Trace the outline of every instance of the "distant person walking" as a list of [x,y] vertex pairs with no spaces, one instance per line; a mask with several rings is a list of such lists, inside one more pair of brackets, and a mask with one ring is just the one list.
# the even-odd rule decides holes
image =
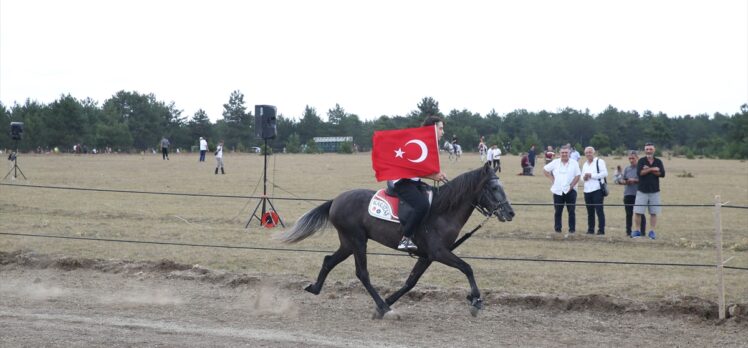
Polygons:
[[480,162],[483,163],[487,160],[486,159],[488,148],[485,143],[484,141],[484,137],[482,136],[481,135],[480,140],[478,146],[478,150],[480,157]]
[[533,175],[535,165],[536,155],[535,145],[533,144],[528,152],[528,160],[531,168],[530,169],[530,175]]
[[560,234],[562,226],[562,215],[564,206],[566,206],[568,214],[569,235],[575,233],[575,206],[577,195],[576,187],[581,175],[579,164],[569,160],[570,149],[565,146],[560,149],[561,158],[552,161],[544,166],[544,175],[550,179],[552,183],[551,190],[553,197],[555,211],[554,216],[554,231]]
[[215,153],[216,162],[216,166],[214,174],[218,174],[218,173],[220,167],[221,173],[221,174],[225,174],[224,170],[223,155],[223,147],[224,143],[222,139],[218,144]]
[[160,142],[161,145],[162,157],[163,160],[169,160],[169,151],[170,141],[165,137],[163,137]]
[[205,156],[208,149],[208,144],[206,140],[202,137],[200,137],[199,140],[199,147],[200,153],[199,162],[205,162]]
[[586,206],[588,225],[587,234],[595,234],[595,216],[597,215],[598,228],[597,235],[605,235],[605,216],[603,207],[604,199],[602,184],[606,182],[607,174],[606,163],[601,159],[595,156],[596,150],[591,146],[587,146],[584,151],[586,160],[584,162],[581,170],[584,183],[584,198]]
[[[635,222],[634,226],[640,226],[642,218],[648,208],[650,215],[650,223],[652,227],[648,234],[649,239],[656,239],[655,229],[657,224],[657,218],[661,211],[661,205],[659,179],[665,177],[665,170],[663,162],[654,156],[655,151],[655,147],[653,143],[647,143],[644,149],[646,157],[639,159],[637,163],[637,172],[639,179],[638,190],[636,195],[634,211],[635,215]],[[643,231],[632,231],[632,238],[637,238],[642,236]]]
[[[615,177],[615,182],[618,184],[625,185],[623,196],[623,200],[626,219],[626,235],[631,238],[632,228],[633,212],[639,180],[637,173],[637,168],[638,156],[636,151],[630,151],[628,155],[629,165],[623,169],[618,165]],[[646,231],[646,218],[643,214],[641,218],[641,223],[638,227],[640,231]]]

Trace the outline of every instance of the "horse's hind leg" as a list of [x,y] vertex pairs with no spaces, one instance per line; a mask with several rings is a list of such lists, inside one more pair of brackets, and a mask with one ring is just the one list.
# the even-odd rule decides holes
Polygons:
[[348,258],[351,254],[350,250],[340,247],[336,252],[331,255],[325,256],[322,266],[317,279],[316,283],[308,285],[305,290],[316,295],[320,293],[325,280],[329,272],[336,266],[341,262]]
[[371,284],[367,267],[366,250],[365,246],[358,248],[354,254],[356,269],[356,275],[366,289],[372,297],[376,305],[376,312],[374,316],[375,319],[381,319],[386,312],[390,311],[390,307],[386,304],[374,287]]
[[474,276],[473,271],[470,265],[447,249],[437,252],[434,260],[442,263],[445,265],[456,268],[467,276],[471,289],[471,293],[467,297],[467,299],[470,303],[471,307],[470,311],[473,316],[477,316],[479,310],[482,309],[482,300]]
[[387,297],[385,301],[388,305],[394,304],[399,298],[412,289],[431,264],[433,262],[426,258],[420,257],[414,267],[405,283],[403,287],[396,292]]

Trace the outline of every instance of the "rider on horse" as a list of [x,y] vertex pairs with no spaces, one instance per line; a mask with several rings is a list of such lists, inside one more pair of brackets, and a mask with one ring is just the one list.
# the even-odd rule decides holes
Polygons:
[[[403,225],[403,237],[398,245],[398,250],[417,250],[417,246],[413,243],[412,238],[414,234],[421,224],[429,209],[429,203],[427,199],[418,188],[421,184],[421,178],[401,178],[393,181],[394,185],[394,190],[400,199],[410,205],[413,209],[413,213],[407,221],[401,221]],[[444,131],[443,120],[437,116],[429,116],[423,121],[422,126],[427,126],[436,125],[437,129],[437,143],[443,135]],[[441,171],[424,177],[432,180],[441,181],[447,178]]]

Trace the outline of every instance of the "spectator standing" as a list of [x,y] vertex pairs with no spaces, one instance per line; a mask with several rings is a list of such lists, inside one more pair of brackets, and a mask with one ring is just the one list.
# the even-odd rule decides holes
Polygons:
[[584,162],[581,170],[584,183],[584,198],[586,206],[588,225],[587,234],[595,234],[595,215],[597,215],[598,228],[597,235],[605,235],[605,216],[603,206],[604,200],[604,196],[601,183],[605,183],[608,174],[605,161],[595,156],[596,150],[591,146],[587,146],[584,151],[586,160]]
[[573,147],[568,143],[567,142],[567,146],[571,148],[570,156],[570,160],[577,162],[579,161],[580,157],[580,153]]
[[546,150],[544,155],[545,157],[545,161],[546,165],[550,163],[554,160],[555,154],[553,150],[553,147],[549,145]]
[[214,174],[218,174],[218,171],[220,167],[221,173],[221,174],[225,174],[224,170],[223,155],[223,147],[224,143],[222,139],[218,144],[215,152],[215,156],[217,165]]
[[161,146],[162,154],[162,159],[165,160],[169,160],[169,148],[170,144],[169,140],[165,137],[163,137],[160,142]]
[[199,162],[205,162],[205,156],[208,149],[208,144],[206,140],[202,137],[200,137],[199,140],[199,147],[200,153]]
[[536,155],[535,146],[536,145],[532,144],[529,151],[528,152],[528,159],[530,167],[530,175],[533,175],[533,173],[535,165]]
[[501,172],[500,161],[500,157],[502,153],[501,151],[495,143],[488,151],[487,155],[487,159],[491,164],[491,165],[494,170],[498,170],[498,172]]
[[575,233],[575,206],[577,195],[576,187],[581,175],[581,173],[578,162],[574,162],[569,160],[570,149],[564,145],[560,151],[561,158],[552,161],[544,166],[544,175],[550,179],[552,183],[551,190],[553,197],[555,211],[554,216],[554,231],[560,234],[562,225],[562,215],[564,206],[566,206],[568,214],[569,235]]
[[[637,168],[638,156],[636,151],[630,151],[628,155],[629,165],[622,170],[618,165],[615,177],[615,182],[618,184],[625,185],[623,196],[623,200],[626,219],[626,235],[631,238],[632,228],[633,212],[639,180],[637,173]],[[639,231],[646,231],[646,219],[642,214],[641,223],[639,226]]]
[[[644,150],[646,156],[638,160],[637,165],[637,174],[639,178],[638,190],[637,190],[634,209],[635,217],[635,222],[634,226],[640,226],[642,218],[648,208],[650,216],[650,223],[652,228],[647,235],[651,239],[656,239],[655,229],[657,224],[657,218],[661,211],[661,204],[659,183],[659,179],[665,177],[665,169],[662,161],[654,156],[655,151],[655,147],[653,143],[646,143]],[[632,231],[632,238],[637,238],[642,236],[643,231]]]

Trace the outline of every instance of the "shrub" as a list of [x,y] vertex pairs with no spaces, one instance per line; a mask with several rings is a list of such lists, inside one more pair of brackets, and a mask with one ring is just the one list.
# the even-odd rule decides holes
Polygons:
[[261,147],[261,151],[260,154],[263,155],[267,154],[268,155],[272,155],[273,151],[271,147],[263,144]]
[[678,177],[685,178],[692,178],[695,176],[690,172],[686,172],[688,171],[683,170],[683,172],[679,174],[675,175]]
[[348,154],[352,154],[353,152],[353,144],[350,142],[342,142],[338,150],[338,153]]
[[297,153],[301,152],[301,146],[299,136],[297,133],[292,133],[289,137],[287,142],[286,144],[286,148],[287,152],[292,153]]
[[304,153],[309,153],[311,154],[320,153],[320,151],[316,143],[313,139],[311,139],[307,141],[306,146],[304,150]]

